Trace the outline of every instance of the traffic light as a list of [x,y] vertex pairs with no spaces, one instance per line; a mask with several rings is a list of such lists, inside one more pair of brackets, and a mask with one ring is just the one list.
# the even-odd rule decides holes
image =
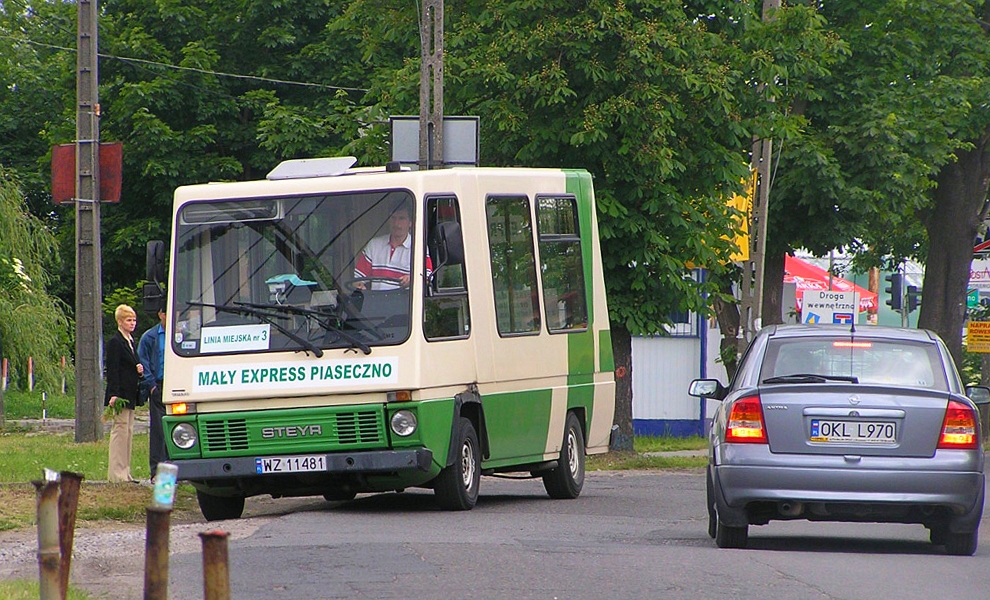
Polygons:
[[907,310],[909,314],[917,309],[920,303],[920,298],[922,290],[912,284],[907,286],[906,296]]
[[896,311],[902,311],[903,283],[903,275],[899,273],[893,273],[884,277],[890,285],[884,289],[889,296],[885,303]]

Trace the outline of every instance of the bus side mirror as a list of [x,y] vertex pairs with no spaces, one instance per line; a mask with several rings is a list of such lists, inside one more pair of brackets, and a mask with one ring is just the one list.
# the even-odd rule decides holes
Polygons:
[[165,295],[160,284],[165,280],[165,245],[163,241],[157,240],[147,242],[146,257],[146,279],[149,283],[145,283],[142,290],[143,294],[142,306],[145,311],[151,313],[157,313],[159,308],[165,305]]
[[148,313],[157,314],[159,308],[165,306],[165,294],[161,287],[155,282],[145,283],[142,290],[143,294],[142,303],[143,310]]
[[463,242],[459,223],[452,221],[446,221],[438,224],[435,231],[434,235],[436,247],[438,251],[438,266],[453,265],[463,264]]
[[163,241],[157,240],[152,240],[147,243],[146,258],[146,280],[151,282],[162,283],[165,278],[165,245]]

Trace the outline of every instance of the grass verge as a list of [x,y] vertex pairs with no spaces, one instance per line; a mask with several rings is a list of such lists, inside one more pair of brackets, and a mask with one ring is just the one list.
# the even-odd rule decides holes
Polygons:
[[9,389],[4,392],[4,414],[6,419],[37,419],[48,418],[58,419],[65,418],[75,418],[75,403],[74,396],[59,394],[44,394],[38,391],[31,392]]
[[[83,478],[77,510],[77,521],[112,521],[138,523],[144,522],[152,491],[150,487],[131,483],[111,484],[106,482],[108,447],[108,439],[87,443],[75,443],[72,434],[39,432],[5,429],[0,434],[0,531],[33,526],[36,519],[36,489],[30,482],[42,479],[45,467],[59,472],[69,471],[81,474]],[[136,478],[149,479],[147,434],[134,435],[132,462],[132,473]],[[174,512],[197,511],[194,489],[188,485],[179,485]]]
[[591,471],[652,469],[685,469],[704,468],[707,464],[708,460],[707,456],[649,456],[634,452],[619,452],[613,451],[605,454],[589,456],[586,462],[586,469]]
[[[51,433],[38,431],[10,430],[4,429],[0,434],[0,484],[26,482],[42,479],[45,467],[56,471],[70,471],[82,474],[85,481],[98,481],[107,479],[108,447],[108,437],[95,442],[75,443],[72,433]],[[150,480],[148,460],[148,434],[134,435],[131,465],[133,477]]]
[[[0,598],[7,600],[37,600],[40,596],[40,587],[38,581],[20,580],[9,580],[7,581],[0,581]],[[70,585],[67,591],[67,600],[88,600],[92,598],[89,594],[77,589]]]

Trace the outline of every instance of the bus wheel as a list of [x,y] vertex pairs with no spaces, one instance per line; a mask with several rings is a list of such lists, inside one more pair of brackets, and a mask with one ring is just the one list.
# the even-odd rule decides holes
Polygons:
[[480,480],[479,447],[478,439],[474,426],[468,418],[460,417],[454,441],[458,450],[453,464],[443,469],[436,479],[434,485],[434,490],[437,503],[446,510],[468,510],[474,507],[478,497]]
[[356,492],[345,488],[340,488],[323,494],[324,499],[329,502],[340,502],[353,500],[357,494]]
[[585,474],[585,447],[583,435],[578,419],[572,411],[567,416],[562,447],[558,461],[558,466],[543,477],[543,482],[548,495],[555,499],[570,499],[577,498],[582,491]]
[[241,496],[222,497],[210,495],[198,490],[197,491],[197,498],[200,509],[204,517],[207,521],[211,521],[231,519],[236,519],[240,518],[243,512],[245,502],[245,498]]

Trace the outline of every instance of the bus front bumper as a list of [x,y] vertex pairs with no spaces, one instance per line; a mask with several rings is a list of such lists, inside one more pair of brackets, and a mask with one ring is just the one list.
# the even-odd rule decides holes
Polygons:
[[[432,463],[433,455],[431,450],[424,448],[412,450],[388,451],[372,451],[326,454],[327,471],[320,471],[328,474],[341,473],[384,473],[409,470],[428,471]],[[172,461],[178,466],[178,480],[211,480],[260,476],[259,458],[249,456],[224,458],[177,460]]]

